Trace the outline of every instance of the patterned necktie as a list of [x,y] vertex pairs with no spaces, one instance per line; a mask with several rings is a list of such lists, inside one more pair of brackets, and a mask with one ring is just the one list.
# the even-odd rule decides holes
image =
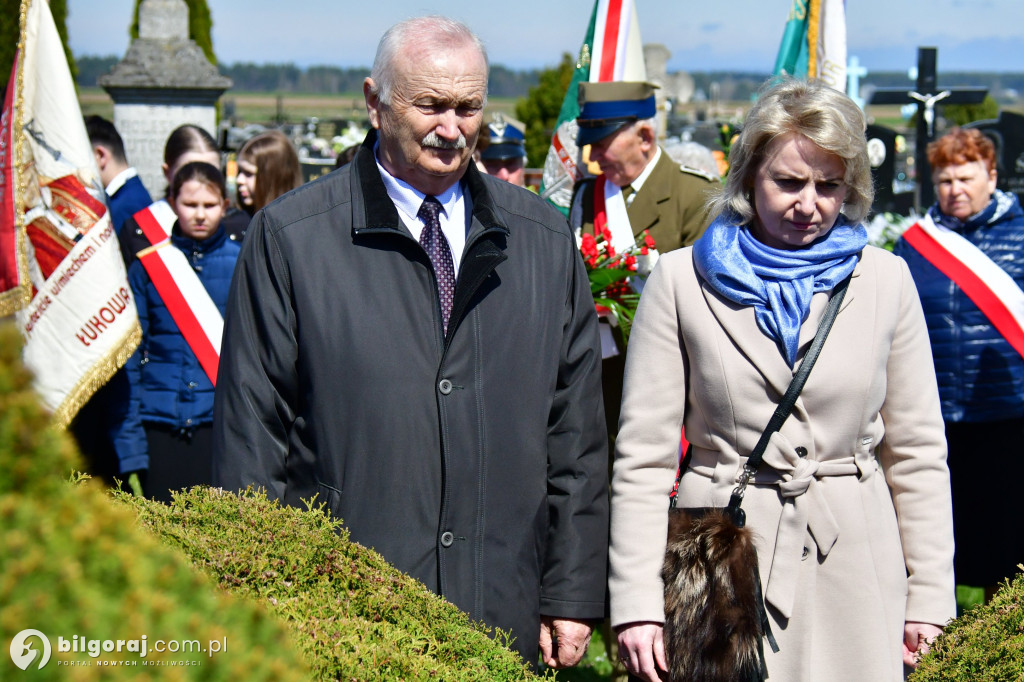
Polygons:
[[440,226],[439,215],[442,208],[436,197],[428,195],[424,200],[417,215],[425,223],[420,238],[420,243],[430,260],[434,271],[443,319],[445,335],[446,333],[453,302],[455,285],[455,275],[452,255],[449,244]]

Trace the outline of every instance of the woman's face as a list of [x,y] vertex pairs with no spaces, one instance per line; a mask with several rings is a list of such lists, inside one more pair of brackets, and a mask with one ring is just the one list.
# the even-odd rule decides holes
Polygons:
[[256,164],[248,160],[239,159],[236,180],[239,200],[244,207],[252,208],[253,206],[257,172]]
[[933,181],[936,188],[940,210],[946,215],[965,221],[982,210],[987,206],[996,187],[997,175],[995,169],[989,170],[985,162],[979,160],[956,165],[949,165],[936,170],[933,175]]
[[844,162],[838,155],[824,150],[802,135],[790,134],[774,140],[767,148],[765,157],[756,174],[753,188],[755,215],[752,225],[752,233],[759,241],[774,248],[791,249],[803,248],[829,232],[838,217],[847,193]]
[[187,236],[199,242],[213,235],[216,231],[227,207],[227,201],[214,186],[195,180],[188,180],[182,184],[177,196],[172,200],[172,205],[178,218],[181,231]]

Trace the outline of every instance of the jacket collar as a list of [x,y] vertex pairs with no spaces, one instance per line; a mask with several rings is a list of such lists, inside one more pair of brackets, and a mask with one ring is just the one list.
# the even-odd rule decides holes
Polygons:
[[212,251],[222,245],[227,238],[227,232],[222,221],[215,233],[205,240],[197,241],[183,234],[181,231],[179,222],[176,220],[172,229],[171,240],[174,245],[183,251],[205,253]]
[[[371,129],[364,140],[354,159],[351,177],[353,204],[353,233],[393,233],[412,237],[401,221],[397,210],[387,193],[384,182],[376,165],[374,149],[377,139],[377,130]],[[471,199],[472,213],[468,221],[467,246],[482,233],[495,229],[508,235],[508,228],[499,216],[493,199],[476,167],[471,163],[462,179]]]
[[661,209],[660,205],[672,198],[673,184],[672,174],[675,167],[666,153],[662,152],[660,158],[656,161],[650,174],[645,180],[628,210],[631,226],[635,235],[642,235],[643,231],[652,227],[659,221]]

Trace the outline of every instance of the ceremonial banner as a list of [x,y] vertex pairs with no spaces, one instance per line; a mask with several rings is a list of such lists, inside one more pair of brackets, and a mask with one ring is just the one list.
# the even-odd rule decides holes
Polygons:
[[777,76],[786,75],[807,79],[820,79],[832,87],[845,92],[847,55],[846,42],[845,0],[794,0],[785,28],[773,72]]
[[633,0],[596,0],[582,46],[578,55],[575,70],[563,102],[544,166],[540,194],[567,215],[573,186],[582,176],[579,166],[579,150],[576,144],[579,82],[646,81],[646,73],[636,8]]
[[[9,263],[6,253],[0,256],[0,283],[17,282],[11,291],[25,291],[17,306],[16,320],[25,338],[24,362],[35,375],[35,387],[59,426],[67,426],[81,406],[122,366],[141,340],[141,331],[114,229],[104,202],[105,196],[59,36],[46,0],[23,0],[21,7],[21,40],[16,76],[8,87],[13,93],[12,145],[13,161],[10,177],[4,177],[13,187],[15,264]],[[7,246],[5,238],[0,238],[0,249]]]

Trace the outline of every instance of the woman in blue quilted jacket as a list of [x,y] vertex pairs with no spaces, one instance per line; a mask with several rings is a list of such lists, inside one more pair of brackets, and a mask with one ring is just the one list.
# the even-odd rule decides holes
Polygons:
[[170,502],[171,491],[211,482],[211,438],[214,392],[225,304],[240,245],[228,237],[221,221],[228,205],[224,177],[217,168],[205,162],[192,162],[176,171],[168,199],[177,217],[170,238],[140,252],[129,270],[129,280],[135,300],[143,333],[142,343],[128,364],[134,410],[144,425],[149,455],[149,469],[143,481],[143,491],[151,498]]
[[1003,578],[1012,576],[1024,559],[1024,534],[1007,530],[1005,524],[1019,515],[1018,490],[1024,475],[1024,266],[1024,213],[1016,195],[998,190],[995,151],[992,141],[976,129],[954,129],[927,148],[938,200],[921,223],[911,228],[895,246],[895,252],[905,258],[918,288],[929,330],[947,435],[956,545],[955,571],[958,584],[984,586],[989,596]]

